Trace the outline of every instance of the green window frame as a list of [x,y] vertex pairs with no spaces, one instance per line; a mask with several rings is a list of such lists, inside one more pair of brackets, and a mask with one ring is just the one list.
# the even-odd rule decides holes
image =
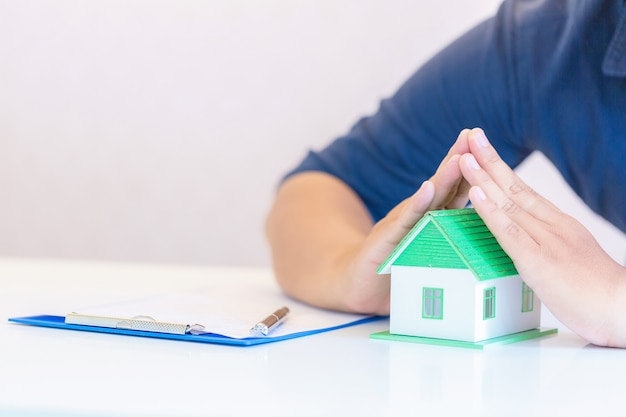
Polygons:
[[422,318],[429,319],[434,319],[443,320],[443,298],[444,292],[443,288],[433,288],[423,287],[422,312]]
[[490,287],[483,290],[483,320],[491,319],[496,317],[496,287]]
[[534,292],[526,283],[522,282],[522,312],[530,312],[534,310]]

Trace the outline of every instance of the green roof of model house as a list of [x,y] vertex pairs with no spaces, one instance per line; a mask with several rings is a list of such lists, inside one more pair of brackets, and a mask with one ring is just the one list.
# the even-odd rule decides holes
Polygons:
[[518,273],[511,259],[503,250],[478,214],[471,208],[465,209],[432,211],[427,213],[423,217],[403,239],[378,269],[378,274],[386,274],[390,272],[392,266],[411,266],[441,268],[470,269],[479,281],[514,275]]

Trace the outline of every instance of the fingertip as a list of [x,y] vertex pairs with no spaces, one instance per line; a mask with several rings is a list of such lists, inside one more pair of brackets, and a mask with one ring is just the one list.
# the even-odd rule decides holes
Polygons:
[[468,136],[471,131],[471,129],[467,128],[465,128],[461,130],[457,138],[457,140],[459,140],[463,138]]
[[424,207],[428,207],[434,198],[435,191],[435,187],[433,182],[429,180],[425,180],[422,184],[412,197],[414,209],[420,210],[424,208]]
[[487,200],[487,196],[486,195],[480,186],[472,186],[469,193],[470,199],[474,205],[479,202],[483,202]]
[[476,171],[480,171],[481,169],[480,165],[476,159],[473,154],[467,154],[464,158],[466,166],[472,170]]
[[466,128],[461,131],[457,137],[455,142],[450,149],[448,153],[448,157],[453,154],[460,154],[464,153],[469,152],[469,145],[468,138],[471,130]]
[[434,196],[434,192],[435,186],[433,182],[429,180],[425,180],[422,184],[418,190],[417,193]]
[[470,133],[469,134],[469,139],[479,146],[483,148],[487,148],[489,146],[489,142],[483,130],[482,129],[477,127],[477,128],[472,129]]

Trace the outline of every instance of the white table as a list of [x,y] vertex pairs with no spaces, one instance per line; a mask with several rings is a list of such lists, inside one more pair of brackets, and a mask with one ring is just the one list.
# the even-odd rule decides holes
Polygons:
[[[41,328],[7,323],[7,317],[47,314],[66,315],[68,305],[109,303],[123,297],[194,288],[215,277],[247,276],[251,279],[273,280],[270,269],[199,267],[0,259],[0,415],[26,416],[284,416],[478,416],[597,415],[624,416],[623,398],[626,392],[626,350],[593,347],[561,326],[558,335],[484,350],[432,346],[369,339],[369,334],[389,328],[385,320],[317,335],[251,347],[234,347]],[[543,325],[559,325],[544,309]]]

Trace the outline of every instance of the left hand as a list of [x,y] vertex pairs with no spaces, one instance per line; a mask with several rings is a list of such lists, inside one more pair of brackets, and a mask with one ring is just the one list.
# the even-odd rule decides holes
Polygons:
[[525,184],[501,158],[490,144],[481,129],[473,129],[468,136],[470,152],[461,156],[460,167],[464,177],[472,186],[469,193],[470,200],[478,213],[515,264],[522,278],[561,322],[582,337],[594,344],[607,346],[626,347],[626,269],[613,260],[600,246],[588,230],[579,222],[556,207]]

